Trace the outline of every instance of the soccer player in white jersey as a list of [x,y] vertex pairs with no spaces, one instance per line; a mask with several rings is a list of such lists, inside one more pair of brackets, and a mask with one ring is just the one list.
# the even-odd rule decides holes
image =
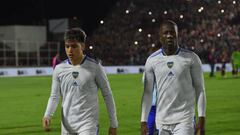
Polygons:
[[[194,133],[200,133],[200,135],[205,135],[205,121],[206,101],[204,81],[200,58],[193,52],[180,48],[178,44],[178,29],[176,23],[170,20],[166,20],[161,24],[160,29],[160,39],[162,46],[162,48],[158,50],[158,53],[155,53],[148,58],[145,65],[145,71],[144,90],[142,98],[141,128],[141,135],[148,135],[147,120],[151,105],[154,83],[155,82],[157,86],[156,93],[157,91],[156,112],[156,126],[159,131],[159,135],[194,135]],[[198,111],[198,122],[196,128],[194,123],[195,111],[195,104]]]
[[78,28],[71,28],[66,31],[64,36],[65,44],[65,49],[68,59],[61,63],[57,65],[53,72],[51,93],[43,119],[43,126],[46,131],[50,131],[50,122],[51,118],[57,107],[59,99],[62,98],[61,109],[62,120],[61,123],[61,135],[98,135],[98,116],[99,112],[98,97],[98,88],[100,88],[103,97],[106,104],[107,109],[109,116],[110,122],[110,126],[108,135],[117,135],[117,131],[118,123],[116,115],[116,111],[114,99],[111,91],[109,82],[103,67],[100,63],[90,58],[83,53],[85,45],[86,35],[82,29]]

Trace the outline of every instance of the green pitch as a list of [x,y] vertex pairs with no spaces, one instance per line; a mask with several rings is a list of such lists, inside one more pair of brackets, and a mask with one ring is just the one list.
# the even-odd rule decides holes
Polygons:
[[[42,127],[41,120],[44,113],[50,92],[51,81],[51,77],[18,77],[14,78],[0,78],[0,135],[60,135],[60,103],[58,109],[53,118],[51,126],[52,127],[52,131],[48,133],[43,132]],[[218,77],[214,78],[210,78],[206,75],[205,79],[207,98],[207,108],[206,135],[240,135],[240,83],[240,78],[235,79],[230,77],[225,79]],[[109,75],[109,78],[115,99],[117,108],[117,112],[119,123],[118,135],[140,135],[140,108],[141,96],[143,91],[143,87],[141,83],[141,74],[136,75]],[[108,119],[105,105],[101,96],[100,96],[100,130],[99,135],[107,135],[108,124]]]

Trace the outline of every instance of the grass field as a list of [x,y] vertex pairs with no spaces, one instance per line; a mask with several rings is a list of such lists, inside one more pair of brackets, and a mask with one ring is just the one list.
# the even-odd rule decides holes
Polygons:
[[[12,78],[0,78],[0,135],[60,135],[60,106],[58,109],[53,118],[51,128],[52,126],[52,131],[48,133],[43,132],[41,122],[50,92],[51,81],[51,77],[16,77]],[[231,77],[223,79],[220,77],[210,78],[206,75],[205,79],[207,98],[207,110],[206,135],[240,135],[240,78],[231,78]],[[143,88],[141,81],[141,74],[136,74],[134,75],[109,75],[109,78],[115,99],[117,108],[117,112],[119,123],[118,135],[140,135],[140,105]],[[109,126],[105,105],[99,92],[100,102],[100,131],[99,135],[107,135],[108,124]]]

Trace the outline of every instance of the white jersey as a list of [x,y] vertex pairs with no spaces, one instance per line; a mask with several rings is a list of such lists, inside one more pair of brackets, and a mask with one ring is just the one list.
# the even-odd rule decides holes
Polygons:
[[51,95],[48,102],[47,108],[45,113],[45,117],[51,117],[55,111],[60,97],[62,98],[62,128],[70,133],[79,133],[85,130],[96,129],[98,125],[99,106],[98,101],[98,88],[100,88],[106,104],[110,120],[110,126],[114,128],[118,127],[115,104],[110,87],[109,82],[106,75],[103,66],[94,60],[86,56],[85,57],[81,65],[75,66],[71,65],[68,59],[62,63],[57,65],[53,73]]
[[192,121],[195,114],[195,102],[197,99],[198,107],[198,116],[205,116],[206,101],[204,83],[203,75],[201,67],[201,62],[198,56],[194,52],[186,50],[179,48],[175,55],[166,56],[161,49],[152,54],[147,60],[145,66],[145,70],[144,91],[142,99],[142,110],[141,121],[146,123],[151,105],[154,83],[155,81],[157,85],[156,120],[156,125],[159,129],[161,124],[174,124],[187,121]]

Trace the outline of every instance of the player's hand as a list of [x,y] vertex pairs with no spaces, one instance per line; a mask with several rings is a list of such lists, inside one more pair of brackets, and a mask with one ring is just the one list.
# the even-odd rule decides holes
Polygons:
[[110,126],[108,135],[117,135],[117,128],[113,128],[111,127]]
[[199,117],[197,126],[195,131],[195,135],[205,135],[205,117]]
[[42,121],[43,127],[46,132],[49,132],[50,130],[50,125],[51,119],[47,117],[43,117]]
[[148,135],[148,133],[147,122],[141,122],[141,135]]

